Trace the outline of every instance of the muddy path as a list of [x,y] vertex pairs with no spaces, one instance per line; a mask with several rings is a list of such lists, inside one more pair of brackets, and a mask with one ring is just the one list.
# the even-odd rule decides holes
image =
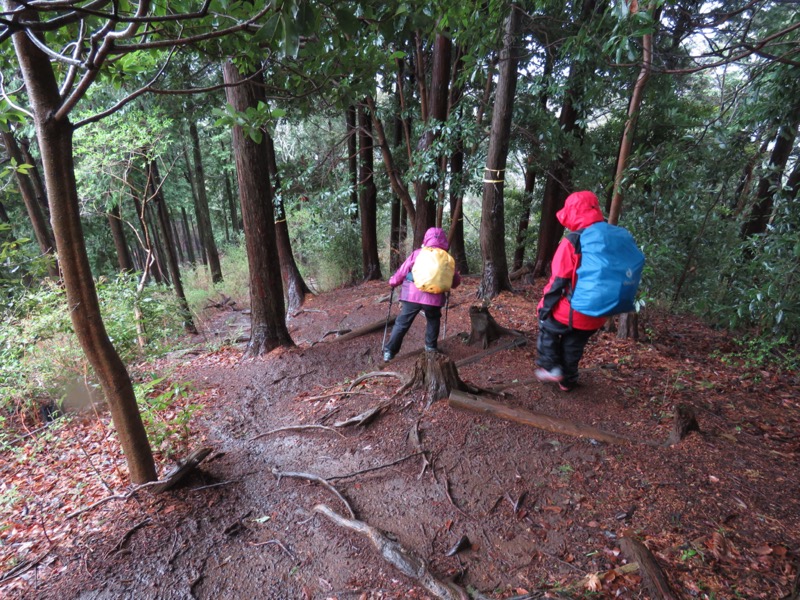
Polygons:
[[[288,322],[298,348],[278,350],[260,359],[241,361],[241,344],[174,358],[173,378],[188,380],[205,393],[205,407],[193,424],[192,447],[209,446],[213,454],[178,489],[156,496],[144,494],[94,510],[115,525],[59,551],[38,579],[10,591],[10,596],[91,600],[126,598],[306,598],[310,599],[431,598],[419,584],[386,562],[366,538],[338,526],[312,510],[321,503],[344,515],[347,508],[328,488],[302,478],[275,476],[279,472],[304,472],[327,479],[351,505],[356,517],[383,531],[425,561],[433,574],[485,598],[536,597],[649,597],[640,575],[612,570],[626,562],[618,547],[621,535],[632,535],[648,544],[681,597],[778,598],[789,593],[797,572],[800,532],[797,477],[800,413],[797,374],[762,373],[742,381],[741,372],[711,355],[730,346],[730,339],[685,318],[650,315],[646,322],[647,339],[637,345],[601,332],[588,345],[580,387],[567,394],[550,385],[520,383],[532,376],[536,329],[533,287],[498,297],[490,311],[501,325],[524,332],[528,345],[499,352],[458,370],[464,380],[481,387],[516,383],[501,402],[577,421],[642,440],[665,441],[674,405],[681,401],[695,406],[702,429],[673,447],[609,445],[548,432],[487,416],[453,409],[443,400],[428,407],[419,392],[395,396],[399,383],[395,377],[373,377],[346,394],[349,383],[362,374],[382,369],[408,375],[423,343],[424,317],[417,318],[399,356],[387,366],[381,362],[381,331],[341,343],[329,331],[355,328],[386,317],[385,283],[370,283],[314,297]],[[456,361],[481,352],[464,341],[477,280],[469,279],[453,298],[441,350]],[[247,314],[220,311],[208,340],[232,337],[248,328]],[[389,408],[366,427],[333,428],[335,424],[388,400]],[[321,428],[266,432],[295,425],[325,425]]]

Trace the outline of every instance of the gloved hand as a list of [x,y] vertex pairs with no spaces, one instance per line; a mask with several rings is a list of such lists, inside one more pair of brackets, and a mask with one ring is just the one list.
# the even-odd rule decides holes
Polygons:
[[550,311],[543,307],[538,309],[537,313],[540,321],[545,321],[549,317]]

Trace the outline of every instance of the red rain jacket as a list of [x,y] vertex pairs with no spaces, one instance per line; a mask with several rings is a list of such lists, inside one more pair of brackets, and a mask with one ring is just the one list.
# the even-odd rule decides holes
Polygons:
[[538,305],[539,318],[543,320],[551,314],[556,321],[570,326],[570,312],[572,328],[583,330],[597,330],[606,322],[606,317],[592,317],[571,309],[568,298],[575,286],[577,279],[576,271],[580,263],[580,254],[576,253],[579,237],[579,231],[593,224],[604,220],[596,195],[589,191],[579,191],[568,196],[563,207],[556,215],[559,221],[570,233],[561,240],[551,263],[551,277],[543,292],[543,296]]

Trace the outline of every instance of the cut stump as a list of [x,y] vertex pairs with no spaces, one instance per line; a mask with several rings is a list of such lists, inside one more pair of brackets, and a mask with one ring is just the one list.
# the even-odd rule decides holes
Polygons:
[[456,365],[449,357],[436,351],[427,351],[418,357],[414,365],[413,373],[407,382],[397,392],[401,393],[410,390],[424,389],[428,406],[439,399],[448,398],[452,391],[477,391],[460,379]]
[[678,404],[675,408],[675,412],[672,432],[664,445],[671,446],[676,444],[685,438],[690,432],[695,431],[699,432],[700,428],[696,418],[696,414],[692,406],[684,404]]
[[679,596],[675,594],[655,557],[645,545],[634,538],[623,536],[620,540],[620,548],[629,561],[638,563],[646,587],[653,597],[659,600],[679,600]]
[[481,305],[470,307],[469,312],[471,327],[468,344],[472,345],[480,343],[483,349],[487,348],[491,342],[507,334],[520,335],[520,332],[503,327],[499,325],[489,312],[488,307]]

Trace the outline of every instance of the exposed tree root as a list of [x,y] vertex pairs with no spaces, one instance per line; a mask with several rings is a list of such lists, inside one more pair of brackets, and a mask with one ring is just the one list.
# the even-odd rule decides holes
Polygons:
[[634,538],[623,536],[620,540],[620,548],[629,561],[638,563],[645,585],[654,598],[661,600],[679,600],[679,596],[676,595],[669,584],[663,571],[654,556],[646,546]]
[[472,345],[480,343],[482,348],[486,349],[492,341],[498,339],[504,335],[510,334],[519,336],[523,334],[518,331],[506,328],[498,324],[489,312],[488,307],[482,305],[469,307],[469,312],[471,327],[468,344]]
[[325,479],[317,475],[309,473],[280,471],[277,467],[273,467],[272,472],[275,475],[279,482],[282,477],[287,477],[304,479],[318,483],[330,491],[343,503],[351,517],[351,518],[355,519],[355,514],[350,504],[336,488]]
[[356,386],[371,378],[384,377],[393,377],[399,379],[404,383],[405,379],[403,375],[397,372],[391,371],[374,371],[360,376],[351,383],[347,390],[348,393]]
[[345,437],[340,432],[333,428],[321,425],[315,425],[294,425],[282,427],[265,432],[252,437],[247,441],[254,441],[273,434],[286,431],[297,431],[315,429],[330,431],[335,433],[341,437]]
[[356,519],[348,519],[340,515],[327,506],[321,504],[314,507],[314,511],[324,515],[335,524],[356,532],[368,538],[384,559],[394,566],[404,574],[418,582],[426,589],[437,598],[444,600],[468,600],[468,596],[465,590],[453,583],[443,581],[435,577],[429,570],[425,561],[390,539],[378,529]]
[[495,347],[467,358],[461,360],[456,363],[456,367],[460,367],[475,363],[492,354],[509,349],[526,345],[528,341],[526,337],[520,335],[505,343],[499,344]]
[[389,407],[389,403],[382,403],[373,407],[372,407],[358,415],[345,420],[334,423],[334,427],[343,427],[355,425],[365,427],[381,414]]

